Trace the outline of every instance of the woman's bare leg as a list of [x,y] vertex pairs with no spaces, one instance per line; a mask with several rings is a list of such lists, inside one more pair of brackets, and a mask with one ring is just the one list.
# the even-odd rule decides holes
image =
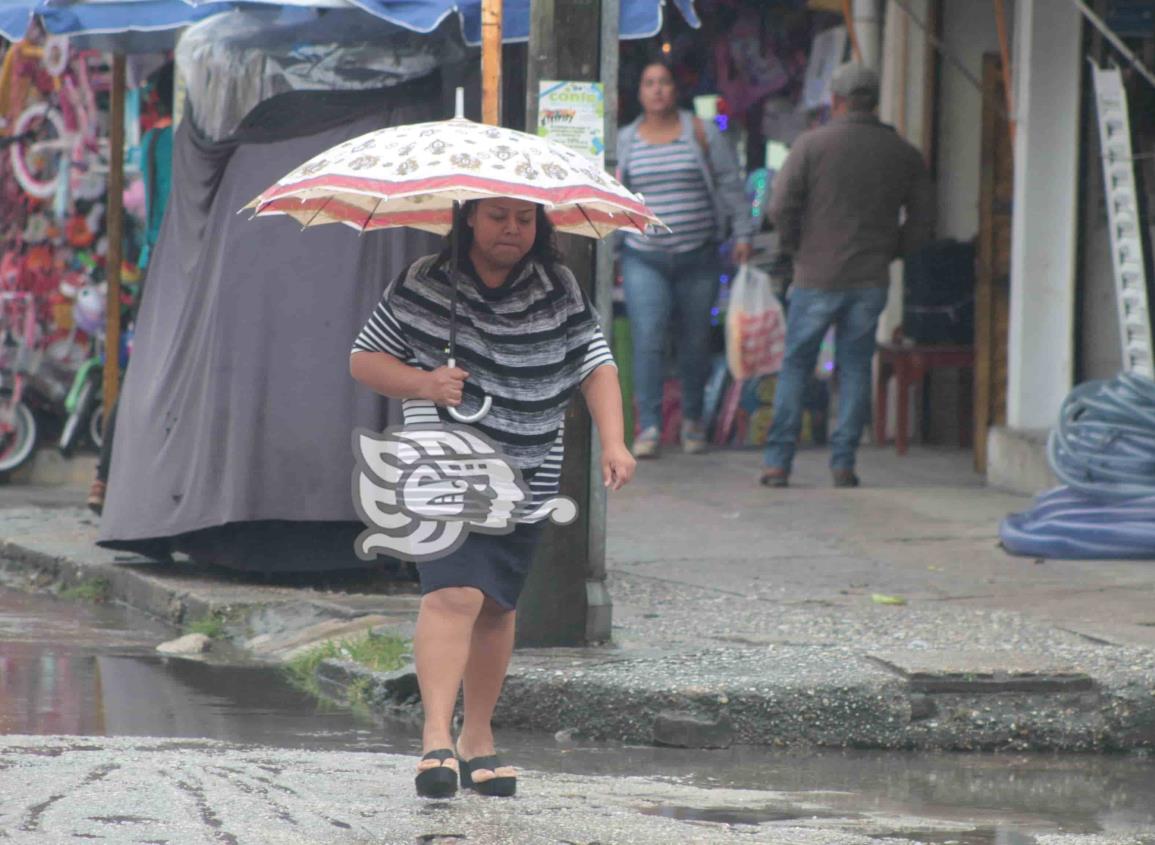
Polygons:
[[[464,674],[464,724],[458,743],[459,752],[465,760],[493,754],[495,750],[491,721],[505,678],[514,644],[515,612],[503,608],[487,596],[473,625],[472,639]],[[474,781],[482,782],[497,776],[516,776],[516,771],[509,767],[501,767],[496,773],[482,769],[472,773]]]
[[[414,640],[414,657],[424,712],[423,753],[442,748],[453,748],[452,731],[452,718],[457,696],[469,658],[474,627],[485,601],[484,595],[477,589],[466,587],[454,587],[437,590],[422,597]],[[435,759],[419,763],[419,771],[440,765]],[[445,763],[456,768],[456,761],[451,759]]]

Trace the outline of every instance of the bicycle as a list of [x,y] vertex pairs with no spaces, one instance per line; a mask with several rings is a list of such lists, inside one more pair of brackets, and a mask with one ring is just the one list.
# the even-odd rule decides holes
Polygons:
[[4,332],[0,343],[0,473],[8,473],[23,465],[32,457],[38,437],[38,425],[35,417],[24,400],[27,377],[34,370],[35,344],[38,333],[35,300],[29,292],[0,292],[0,329]]
[[95,200],[103,196],[110,152],[108,141],[97,136],[98,116],[95,95],[101,75],[92,73],[90,62],[103,60],[98,51],[69,52],[67,39],[49,38],[42,48],[21,46],[18,60],[26,63],[38,57],[51,81],[46,98],[27,106],[12,120],[5,140],[14,177],[27,195],[40,199],[55,197],[62,190],[75,199]]
[[74,324],[81,327],[91,339],[89,357],[81,364],[76,372],[64,404],[66,416],[58,444],[59,451],[66,457],[71,456],[80,442],[82,432],[87,434],[88,440],[99,450],[103,445],[103,371],[104,359],[103,354],[106,305],[106,293],[100,285],[85,285],[73,291],[74,305]]

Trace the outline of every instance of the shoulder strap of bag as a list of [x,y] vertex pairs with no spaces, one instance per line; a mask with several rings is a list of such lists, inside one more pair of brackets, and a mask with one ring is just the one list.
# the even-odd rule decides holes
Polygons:
[[692,118],[694,134],[698,144],[706,158],[707,162],[709,161],[709,147],[705,127],[702,120],[695,115]]
[[704,123],[698,116],[692,115],[692,122],[694,135],[701,150],[706,169],[710,180],[717,181],[714,173],[707,134]]

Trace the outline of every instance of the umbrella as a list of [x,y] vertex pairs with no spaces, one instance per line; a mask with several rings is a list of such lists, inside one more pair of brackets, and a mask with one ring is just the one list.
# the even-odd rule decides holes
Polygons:
[[[585,157],[555,142],[514,130],[472,122],[461,117],[461,91],[458,92],[458,116],[451,120],[381,129],[350,140],[316,156],[277,182],[247,205],[259,216],[285,214],[306,226],[340,222],[360,231],[405,226],[442,234],[452,231],[457,208],[466,201],[496,197],[507,197],[542,204],[557,230],[598,239],[622,228],[643,231],[662,224],[642,200]],[[452,238],[454,283],[449,332],[448,365],[455,366],[457,237]],[[476,422],[488,412],[492,400],[487,396],[479,413],[467,416],[450,408],[451,415],[463,422]]]

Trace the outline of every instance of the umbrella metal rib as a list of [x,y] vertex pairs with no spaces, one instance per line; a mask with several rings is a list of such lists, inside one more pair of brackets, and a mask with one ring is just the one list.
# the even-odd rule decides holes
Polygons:
[[598,230],[596,226],[585,210],[583,205],[579,203],[577,207],[589,225],[591,230],[591,234],[596,238],[598,237]]
[[370,211],[364,223],[361,228],[362,235],[367,229],[377,212],[385,197],[379,197],[373,207]]
[[302,231],[312,225],[333,199],[331,194],[317,209],[307,223],[302,224]]

